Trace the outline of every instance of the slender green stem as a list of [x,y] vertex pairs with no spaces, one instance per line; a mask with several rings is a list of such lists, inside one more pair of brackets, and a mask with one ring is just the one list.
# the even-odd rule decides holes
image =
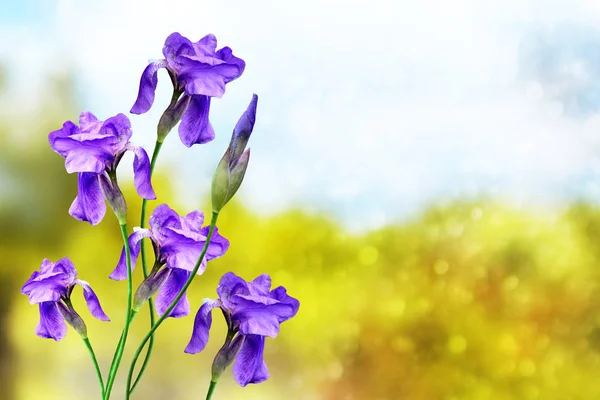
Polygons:
[[[130,391],[133,392],[141,378],[149,362],[154,343],[154,334],[150,338],[144,360],[138,375],[133,384]],[[152,176],[159,153],[163,143],[157,140],[155,144],[150,167],[150,176]],[[141,245],[141,252],[142,266],[144,278],[147,278],[148,274],[148,270],[145,251],[145,240],[142,238]],[[141,209],[140,227],[145,228],[146,212],[147,200],[143,198]],[[150,324],[151,328],[155,322],[155,318],[154,307],[152,298],[150,298],[148,302],[149,308]]]
[[105,391],[103,379],[102,374],[97,361],[94,351],[88,338],[83,338],[83,340],[85,344],[92,359],[94,365],[98,380],[101,390],[102,397],[104,397],[104,393]]
[[169,315],[183,296],[190,285],[202,263],[209,246],[210,242],[218,217],[218,213],[213,211],[212,217],[205,244],[197,262],[189,277],[182,288],[161,317],[157,320],[150,330],[143,339],[135,353],[129,370],[126,387],[126,399],[129,399],[131,392],[131,382],[135,366],[136,363],[146,343],[152,336],[156,330]]
[[217,384],[217,381],[210,380],[210,384],[206,398],[206,400],[210,400]]
[[127,338],[129,329],[133,315],[132,310],[132,287],[131,264],[131,257],[128,239],[127,227],[126,224],[120,224],[121,232],[124,244],[126,254],[127,276],[127,286],[128,290],[127,305],[125,324],[122,335],[121,340],[120,340],[115,353],[108,377],[105,391],[104,400],[108,400],[109,399],[119,365],[123,355],[123,353]]

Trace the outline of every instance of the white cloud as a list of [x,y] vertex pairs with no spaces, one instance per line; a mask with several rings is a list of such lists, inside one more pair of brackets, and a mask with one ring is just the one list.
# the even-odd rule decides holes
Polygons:
[[[373,226],[412,211],[438,197],[484,192],[533,202],[566,197],[564,192],[579,180],[598,177],[595,152],[600,149],[594,140],[598,115],[576,118],[565,114],[562,102],[549,95],[554,87],[520,75],[524,36],[565,23],[593,26],[600,21],[600,7],[593,2],[550,2],[542,0],[483,2],[473,0],[406,2],[387,0],[359,1],[308,0],[301,2],[261,1],[243,2],[112,0],[102,2],[59,0],[49,37],[57,39],[57,51],[76,64],[87,106],[103,117],[129,109],[135,97],[139,76],[149,58],[160,58],[162,44],[169,33],[177,30],[195,40],[210,31],[248,62],[243,78],[229,85],[225,98],[213,102],[212,120],[220,136],[210,145],[186,151],[176,138],[167,139],[165,163],[189,171],[174,180],[191,203],[202,187],[207,188],[213,168],[227,142],[232,127],[254,92],[259,94],[259,116],[252,142],[252,161],[242,195],[259,210],[277,210],[293,204],[308,204],[330,210],[355,228]],[[154,141],[155,123],[169,96],[168,78],[163,74],[153,112],[133,119],[137,142],[150,147]],[[567,60],[577,86],[589,84],[586,67],[577,60]],[[27,40],[17,56],[24,58],[49,45],[48,41]]]

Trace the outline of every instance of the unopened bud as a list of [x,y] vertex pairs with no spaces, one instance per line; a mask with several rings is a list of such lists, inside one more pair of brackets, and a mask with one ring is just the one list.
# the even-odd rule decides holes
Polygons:
[[87,339],[87,329],[85,324],[82,318],[76,312],[70,304],[68,306],[61,302],[56,302],[59,311],[65,320],[83,339]]
[[248,165],[250,153],[250,149],[248,149],[233,163],[229,163],[229,152],[226,152],[218,166],[213,177],[212,188],[211,194],[213,211],[218,212],[231,200],[241,185]]
[[212,381],[216,382],[227,367],[232,363],[239,352],[244,342],[245,336],[240,334],[239,334],[231,341],[226,341],[226,342],[216,355],[212,365]]
[[121,225],[126,224],[127,220],[127,205],[124,196],[117,183],[116,177],[110,179],[104,174],[100,174],[99,178],[100,186],[105,198],[106,199]]
[[234,129],[230,143],[217,168],[213,177],[212,186],[212,204],[214,212],[219,212],[225,205],[235,194],[243,181],[249,160],[250,152],[246,147],[254,126],[258,97],[253,95],[252,101],[236,125]]
[[134,296],[133,306],[133,310],[137,312],[149,298],[151,298],[162,286],[171,273],[171,269],[165,267],[158,271],[152,271],[145,280],[141,283],[136,292]]
[[191,100],[191,96],[187,95],[184,95],[175,102],[176,96],[174,96],[173,100],[166,110],[165,110],[160,119],[157,127],[158,141],[162,143],[166,137],[177,123],[179,122],[187,109]]

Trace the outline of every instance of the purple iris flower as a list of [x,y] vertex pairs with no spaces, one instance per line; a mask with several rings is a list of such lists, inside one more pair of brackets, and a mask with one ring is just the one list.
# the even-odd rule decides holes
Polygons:
[[208,119],[211,97],[222,97],[225,92],[225,85],[241,76],[245,68],[245,63],[242,59],[235,57],[229,47],[224,47],[217,51],[217,38],[211,34],[207,35],[195,43],[177,33],[173,33],[166,39],[163,49],[164,59],[151,62],[142,73],[137,100],[130,111],[135,114],[142,114],[148,111],[153,104],[158,80],[157,73],[160,68],[166,68],[174,85],[174,94],[172,103],[165,113],[174,115],[162,115],[169,121],[164,128],[159,122],[159,136],[165,136],[180,119],[179,134],[184,145],[190,147],[194,144],[201,144],[211,141],[214,137],[214,131]]
[[297,313],[300,304],[298,300],[288,295],[285,288],[281,286],[271,290],[271,278],[265,274],[259,276],[251,282],[247,282],[233,273],[229,272],[222,277],[217,289],[219,300],[206,300],[197,313],[191,339],[185,350],[186,353],[197,353],[203,350],[207,343],[212,320],[211,311],[217,307],[221,309],[227,322],[229,331],[226,342],[213,362],[213,380],[217,379],[221,372],[235,359],[233,370],[234,377],[240,386],[245,386],[249,383],[259,383],[267,379],[269,375],[263,356],[265,340],[266,336],[275,337],[279,332],[281,323],[291,318]]
[[[157,312],[162,315],[185,284],[196,264],[202,251],[210,226],[202,226],[204,219],[203,213],[199,211],[194,211],[182,217],[163,203],[154,210],[149,220],[150,229],[135,229],[133,234],[129,238],[132,269],[140,252],[141,240],[146,237],[151,239],[156,257],[155,267],[147,279],[154,279],[158,273],[161,284],[155,303]],[[202,274],[205,270],[208,261],[221,256],[226,252],[229,246],[229,241],[220,235],[216,226],[208,248],[197,274]],[[123,249],[119,262],[109,277],[119,281],[127,278],[127,271],[125,253]],[[170,313],[169,317],[181,317],[190,314],[190,304],[185,294]],[[158,271],[165,264],[167,269]]]
[[45,338],[51,338],[57,341],[61,340],[65,335],[67,330],[65,320],[71,324],[82,336],[86,337],[85,324],[73,308],[70,299],[71,294],[75,286],[79,284],[83,289],[83,294],[89,310],[95,318],[105,321],[110,321],[102,309],[98,299],[96,295],[87,282],[77,279],[77,272],[72,262],[67,258],[63,258],[54,263],[45,258],[40,267],[40,271],[35,271],[23,286],[21,292],[29,296],[29,303],[34,304],[39,304],[40,321],[36,328],[35,333],[39,336]]
[[65,166],[68,173],[78,172],[78,193],[69,210],[70,215],[79,220],[88,222],[93,225],[98,224],[104,217],[106,210],[104,198],[108,200],[120,219],[119,213],[124,213],[124,200],[116,182],[116,169],[124,153],[129,150],[134,153],[134,183],[137,191],[140,196],[147,199],[156,199],[150,178],[150,162],[147,154],[144,149],[129,142],[132,134],[130,121],[125,115],[119,114],[104,121],[99,121],[91,112],[83,112],[79,119],[79,126],[70,121],[64,123],[62,129],[54,131],[49,134],[49,141],[53,150],[65,158]]

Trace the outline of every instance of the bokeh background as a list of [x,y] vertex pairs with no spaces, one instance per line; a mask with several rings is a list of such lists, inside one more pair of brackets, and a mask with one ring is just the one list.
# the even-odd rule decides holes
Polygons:
[[[254,92],[260,97],[249,171],[238,197],[221,213],[220,232],[232,241],[228,255],[212,263],[189,291],[194,312],[205,297],[214,297],[218,278],[229,269],[249,280],[265,272],[302,302],[298,316],[283,325],[279,337],[267,341],[265,358],[272,376],[267,382],[240,389],[226,372],[218,386],[214,399],[465,400],[505,399],[584,400],[600,398],[600,76],[600,7],[596,1],[501,0],[418,1],[377,0],[234,1],[0,0],[0,399],[92,399],[100,397],[87,352],[73,330],[60,344],[34,336],[38,313],[19,289],[45,257],[55,260],[68,256],[96,290],[112,323],[91,319],[77,291],[75,305],[83,313],[101,365],[106,373],[124,320],[125,284],[108,280],[122,247],[116,220],[109,214],[97,228],[70,218],[66,212],[76,193],[76,177],[65,174],[63,159],[49,149],[46,134],[89,109],[102,119],[130,109],[147,60],[160,57],[165,36],[176,30],[195,40],[210,32],[248,63],[243,77],[228,85],[225,98],[213,100],[211,119],[218,136],[212,143],[186,150],[174,131],[165,141],[154,182],[159,198],[183,214],[197,208],[209,212],[208,191],[211,175],[229,139],[230,131]],[[158,332],[155,354],[134,399],[204,399],[212,358],[222,342],[225,325],[217,313],[208,348],[194,357],[182,353],[191,333],[192,317],[168,321]],[[169,80],[163,70],[153,111],[132,118],[135,142],[152,151],[156,123],[170,96]],[[138,224],[140,200],[132,189],[130,170],[119,171],[129,203],[130,228]],[[148,327],[144,312],[134,323],[122,370]],[[123,378],[121,374],[113,398],[122,398]]]

